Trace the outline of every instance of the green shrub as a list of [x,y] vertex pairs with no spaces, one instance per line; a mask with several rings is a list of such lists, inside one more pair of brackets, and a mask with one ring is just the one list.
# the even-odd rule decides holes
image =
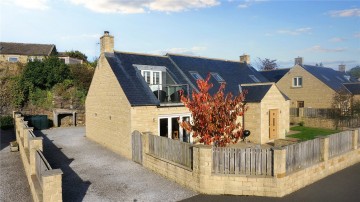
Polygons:
[[304,121],[300,121],[299,124],[299,126],[304,126]]
[[13,118],[10,116],[1,116],[0,119],[0,128],[4,130],[6,129],[13,128],[14,124],[13,126]]

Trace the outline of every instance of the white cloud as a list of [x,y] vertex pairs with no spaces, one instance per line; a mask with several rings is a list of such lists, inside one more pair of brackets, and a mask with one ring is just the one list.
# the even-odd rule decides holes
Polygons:
[[331,42],[342,42],[346,40],[345,38],[338,37],[334,37],[329,40]]
[[335,17],[350,17],[355,16],[360,17],[360,9],[356,8],[352,9],[348,9],[335,11],[331,11],[329,12],[330,16]]
[[269,0],[245,0],[240,4],[237,6],[240,8],[247,8],[251,6],[256,3],[268,1]]
[[309,49],[310,51],[319,52],[323,52],[327,53],[332,52],[342,52],[346,51],[346,48],[326,48],[320,46],[320,45],[316,45],[314,46]]
[[278,30],[277,33],[282,34],[293,35],[308,34],[309,34],[312,29],[313,28],[307,27],[303,27],[305,28],[300,28],[293,30],[284,29],[282,30]]
[[72,3],[76,5],[80,5],[95,12],[104,13],[114,13],[131,14],[142,13],[150,11],[171,12],[177,12],[201,8],[212,7],[220,4],[219,0],[178,0],[174,1],[164,0],[136,0],[132,1],[128,0],[117,0],[119,1],[111,0],[92,0],[94,1],[86,0],[68,0]]
[[48,0],[3,0],[2,3],[7,4],[14,4],[14,5],[28,9],[39,10],[45,10],[49,8],[48,4]]

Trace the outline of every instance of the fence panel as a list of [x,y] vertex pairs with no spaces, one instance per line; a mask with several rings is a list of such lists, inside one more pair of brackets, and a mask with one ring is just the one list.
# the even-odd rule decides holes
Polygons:
[[43,151],[37,150],[35,156],[35,162],[36,162],[35,166],[36,170],[36,175],[40,184],[41,187],[43,187],[42,180],[42,175],[44,172],[52,169],[51,167],[45,158],[42,152]]
[[352,148],[352,131],[345,131],[339,133],[333,134],[329,136],[329,156],[330,158],[343,153],[350,151]]
[[192,169],[192,144],[184,142],[181,142],[177,140],[174,140],[164,137],[152,135],[149,135],[149,153],[161,158],[174,162]]
[[335,117],[335,113],[334,109],[328,108],[304,108],[304,117],[313,118],[333,118]]
[[358,148],[360,145],[360,128],[358,128]]
[[299,108],[290,108],[290,116],[299,117]]
[[264,175],[273,176],[273,150],[269,149],[249,148],[225,148],[213,147],[213,161],[212,172],[216,174],[223,174],[246,175]]
[[286,171],[287,173],[300,169],[305,168],[321,161],[320,143],[320,139],[313,139],[315,140],[311,140],[291,145],[285,146],[286,152]]
[[132,160],[135,162],[142,164],[142,142],[141,133],[137,131],[134,131],[132,134]]

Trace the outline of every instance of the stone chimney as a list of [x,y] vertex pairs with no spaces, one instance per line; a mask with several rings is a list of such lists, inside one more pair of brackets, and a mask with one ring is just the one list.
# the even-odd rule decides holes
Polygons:
[[302,57],[299,57],[295,58],[295,65],[303,65],[303,58]]
[[346,70],[346,65],[342,64],[340,64],[339,67],[338,71],[343,72],[347,71]]
[[100,53],[109,52],[113,53],[114,51],[114,37],[109,34],[109,31],[104,31],[104,35],[100,38],[100,49],[101,47]]
[[240,56],[240,63],[243,63],[250,64],[250,55],[244,54]]

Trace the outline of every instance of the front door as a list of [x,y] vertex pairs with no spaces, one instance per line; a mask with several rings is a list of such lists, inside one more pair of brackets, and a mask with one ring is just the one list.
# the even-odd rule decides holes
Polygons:
[[277,137],[278,129],[278,109],[270,109],[269,114],[270,114],[269,117],[269,139],[275,139]]

